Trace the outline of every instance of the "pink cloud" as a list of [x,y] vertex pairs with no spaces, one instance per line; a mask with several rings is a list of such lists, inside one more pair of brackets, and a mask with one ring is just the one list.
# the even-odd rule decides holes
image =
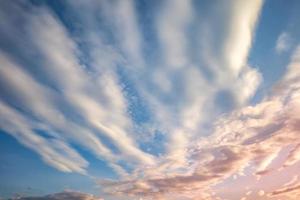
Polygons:
[[[104,183],[108,192],[119,195],[140,196],[145,198],[186,199],[217,199],[218,193],[215,189],[217,185],[227,181],[235,174],[264,177],[271,173],[275,176],[277,172],[282,166],[286,167],[297,163],[300,156],[299,149],[300,141],[299,137],[300,127],[300,116],[299,118],[300,109],[300,48],[297,49],[292,57],[286,73],[276,86],[272,94],[266,98],[259,104],[242,108],[218,120],[215,124],[215,130],[212,135],[201,140],[190,146],[188,153],[187,163],[182,166],[186,169],[183,174],[179,169],[175,170],[171,173],[164,173],[167,164],[164,163],[153,168],[144,168],[139,170],[144,173],[137,173],[127,180],[118,182]],[[299,186],[277,190],[272,191],[270,196],[297,190]],[[255,195],[258,199],[266,195],[262,187]],[[273,166],[275,161],[280,158],[283,162],[278,166]],[[287,152],[287,156],[280,155],[283,150]],[[249,168],[252,173],[244,171]],[[154,174],[158,175],[155,177],[151,176]],[[176,194],[176,198],[171,196]]]

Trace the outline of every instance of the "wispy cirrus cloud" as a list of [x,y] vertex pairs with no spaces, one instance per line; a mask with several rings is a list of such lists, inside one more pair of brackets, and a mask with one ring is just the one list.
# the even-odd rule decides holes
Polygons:
[[276,44],[275,49],[278,54],[288,51],[291,47],[292,43],[292,39],[289,33],[288,32],[284,32],[280,34],[277,40]]
[[[25,51],[26,48],[32,48],[33,53],[39,54],[40,58],[35,64],[44,66],[40,68],[27,68],[25,72],[20,65],[13,67],[9,67],[5,59],[2,59],[2,80],[7,82],[2,84],[11,89],[7,96],[15,105],[22,106],[21,110],[29,116],[39,120],[43,124],[50,126],[51,132],[57,133],[51,137],[70,140],[81,145],[85,148],[90,149],[97,157],[113,161],[111,166],[120,172],[118,165],[112,164],[118,160],[117,156],[113,156],[112,152],[101,142],[100,137],[107,137],[114,141],[116,146],[124,149],[121,151],[133,159],[137,160],[141,159],[145,162],[151,162],[151,156],[143,153],[135,146],[133,141],[124,131],[129,130],[130,124],[126,110],[126,104],[121,89],[117,83],[117,77],[113,71],[106,70],[96,77],[89,75],[89,72],[84,70],[84,66],[80,64],[76,54],[76,44],[69,37],[65,29],[59,21],[46,9],[31,8],[37,13],[31,15],[23,12],[26,21],[28,30],[26,39],[33,46],[20,46]],[[43,77],[44,82],[38,79],[31,74],[38,73]],[[15,74],[14,79],[7,79],[11,74]],[[48,29],[44,31],[43,26],[47,25]],[[81,121],[74,121],[74,117]],[[113,117],[108,113],[114,113]],[[6,25],[8,26],[13,25],[13,23]],[[101,117],[103,120],[98,121]],[[95,93],[96,90],[100,92]]]

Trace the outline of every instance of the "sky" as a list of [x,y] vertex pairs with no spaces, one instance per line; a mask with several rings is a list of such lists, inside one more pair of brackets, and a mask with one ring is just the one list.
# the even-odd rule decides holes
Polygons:
[[300,195],[300,71],[300,0],[251,0],[247,1],[231,0],[151,0],[0,0],[0,199],[41,200],[243,200],[296,200]]

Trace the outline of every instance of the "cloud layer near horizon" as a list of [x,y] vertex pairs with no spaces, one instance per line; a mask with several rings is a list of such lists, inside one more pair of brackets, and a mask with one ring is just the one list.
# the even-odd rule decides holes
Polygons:
[[15,199],[24,200],[104,200],[101,198],[95,197],[95,196],[83,193],[72,191],[64,191],[66,192],[57,193],[43,196],[35,197],[19,197]]
[[[276,187],[253,192],[250,187],[255,181],[262,182],[271,174],[278,176],[288,170],[296,170],[299,157],[299,120],[300,49],[295,50],[285,74],[274,88],[272,92],[256,105],[249,106],[249,101],[255,94],[262,80],[262,76],[258,70],[250,65],[247,61],[263,2],[259,0],[247,1],[227,1],[213,2],[198,12],[194,1],[163,1],[145,13],[148,18],[143,18],[135,1],[80,1],[65,1],[67,16],[60,16],[46,5],[32,5],[25,1],[2,1],[0,11],[1,24],[0,29],[1,42],[0,61],[0,128],[16,138],[19,142],[39,154],[45,163],[63,172],[75,172],[88,175],[89,161],[73,146],[77,145],[90,152],[97,158],[106,162],[119,176],[120,180],[99,180],[105,192],[122,197],[160,199],[216,199],[222,196],[239,199],[246,195],[248,199],[270,198],[276,199],[278,195],[289,195],[297,189],[297,183],[280,188]],[[242,177],[249,178],[249,188],[236,190],[241,193],[223,193],[222,184],[231,184]],[[275,159],[284,159],[280,164],[274,164]]]

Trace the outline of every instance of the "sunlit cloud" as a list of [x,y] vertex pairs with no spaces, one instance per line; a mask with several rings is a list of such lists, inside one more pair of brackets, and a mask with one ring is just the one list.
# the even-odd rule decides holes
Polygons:
[[[300,108],[299,93],[299,47],[292,57],[286,73],[274,89],[274,93],[266,98],[260,103],[254,106],[249,106],[236,110],[231,114],[227,115],[220,119],[215,123],[215,131],[212,135],[197,142],[195,146],[189,146],[188,164],[184,166],[191,171],[184,174],[179,171],[167,175],[168,171],[163,171],[159,174],[160,168],[146,169],[140,169],[146,177],[130,181],[112,184],[103,184],[108,186],[113,187],[112,192],[145,196],[165,196],[168,200],[170,194],[177,193],[177,196],[182,196],[195,198],[199,197],[199,191],[209,192],[214,186],[221,183],[235,174],[239,174],[243,176],[252,176],[248,172],[245,174],[246,168],[251,167],[252,174],[259,177],[288,166],[293,165],[298,161],[297,156],[298,145],[299,141],[297,136],[299,131],[298,125],[300,120],[297,114]],[[280,152],[289,147],[291,147],[285,159],[277,169],[272,166],[272,162],[280,156]],[[261,190],[257,192],[257,196],[264,196],[265,192]],[[157,175],[153,178],[153,173]]]

